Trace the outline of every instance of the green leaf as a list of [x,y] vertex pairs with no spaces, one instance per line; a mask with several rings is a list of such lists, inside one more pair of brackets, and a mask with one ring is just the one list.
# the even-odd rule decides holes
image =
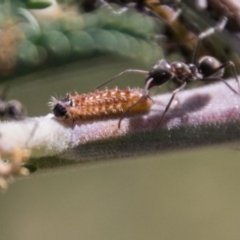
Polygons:
[[26,6],[27,8],[32,9],[43,9],[48,7],[52,5],[52,1],[48,0],[29,0],[28,2],[27,0]]

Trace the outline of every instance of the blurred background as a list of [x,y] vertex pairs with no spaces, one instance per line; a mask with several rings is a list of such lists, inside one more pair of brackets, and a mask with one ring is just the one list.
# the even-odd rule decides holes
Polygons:
[[[191,149],[186,145],[181,145],[180,149],[162,149],[158,152],[134,153],[126,158],[118,155],[107,158],[98,156],[98,161],[77,163],[67,166],[69,160],[59,156],[45,159],[45,169],[39,169],[28,178],[17,179],[6,193],[0,195],[0,238],[5,240],[38,239],[178,239],[239,239],[240,208],[239,177],[240,167],[238,142],[234,141]],[[223,1],[219,6],[218,1],[120,1],[74,1],[26,0],[24,1],[1,1],[0,12],[0,63],[1,89],[8,88],[5,101],[16,99],[23,103],[29,117],[45,115],[50,112],[47,104],[51,96],[63,97],[68,92],[76,90],[80,93],[91,92],[101,83],[127,69],[137,69],[150,70],[152,65],[159,59],[164,58],[169,61],[179,61],[190,62],[197,43],[197,35],[210,26],[215,26],[222,16],[227,16],[229,20],[225,30],[204,40],[198,56],[210,55],[216,57],[222,62],[232,60],[239,69],[239,6],[237,1]],[[144,76],[131,74],[124,76],[107,86],[109,87],[144,86]],[[174,84],[167,84],[160,92],[166,92],[175,88]],[[51,169],[51,161],[59,160],[57,168]],[[225,78],[232,76],[231,71],[226,70]],[[41,167],[41,158],[36,160]]]

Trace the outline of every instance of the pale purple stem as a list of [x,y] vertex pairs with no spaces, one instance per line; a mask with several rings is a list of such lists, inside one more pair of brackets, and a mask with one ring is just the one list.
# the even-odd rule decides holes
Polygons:
[[[115,151],[120,154],[127,151],[119,145],[128,146],[129,151],[138,152],[148,151],[152,149],[164,149],[164,148],[184,146],[183,141],[186,147],[191,146],[197,141],[196,145],[201,144],[222,142],[226,139],[235,140],[240,138],[240,134],[238,128],[240,116],[240,96],[231,91],[223,83],[219,83],[180,92],[176,97],[176,101],[172,105],[163,120],[158,131],[156,129],[162,114],[172,94],[159,95],[152,97],[154,104],[149,114],[128,117],[123,119],[120,130],[118,127],[119,118],[98,120],[84,121],[78,121],[73,124],[64,124],[52,115],[49,115],[44,117],[32,118],[19,122],[9,122],[1,123],[0,128],[0,151],[2,157],[11,155],[16,148],[29,148],[32,152],[32,157],[39,157],[59,154],[65,151],[64,157],[68,159],[68,150],[77,147],[79,152],[78,158],[81,158],[81,153],[86,145],[95,147],[100,142],[106,143],[106,148],[101,150],[114,153],[114,146],[120,149]],[[232,81],[228,81],[232,86],[237,89],[237,85]],[[87,153],[91,158],[91,152],[82,154],[86,157]],[[232,126],[233,122],[236,129],[232,132]],[[103,156],[97,152],[98,158]],[[214,132],[214,136],[210,134]]]

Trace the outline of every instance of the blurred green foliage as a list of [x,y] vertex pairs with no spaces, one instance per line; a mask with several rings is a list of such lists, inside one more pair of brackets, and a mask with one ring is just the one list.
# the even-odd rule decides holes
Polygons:
[[148,63],[153,63],[162,56],[162,52],[161,48],[158,44],[155,35],[159,33],[161,26],[152,18],[147,16],[143,16],[135,11],[127,12],[120,15],[115,15],[111,12],[101,8],[91,13],[81,13],[71,8],[62,10],[60,5],[50,6],[50,12],[47,16],[43,15],[45,9],[32,12],[26,8],[30,3],[36,3],[36,9],[38,6],[37,1],[28,1],[24,6],[19,2],[5,3],[0,5],[0,28],[2,31],[2,38],[0,35],[0,71],[0,75],[5,76],[14,75],[19,72],[26,73],[43,66],[47,67],[52,65],[56,65],[101,54],[111,53],[116,54]]

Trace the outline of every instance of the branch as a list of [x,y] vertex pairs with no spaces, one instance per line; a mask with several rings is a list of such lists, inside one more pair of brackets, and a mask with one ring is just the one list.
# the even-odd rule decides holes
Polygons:
[[[151,151],[181,148],[218,143],[236,140],[240,140],[240,130],[239,126],[240,112],[240,96],[234,93],[223,83],[217,83],[215,84],[181,92],[177,96],[174,104],[167,113],[162,122],[158,131],[156,131],[161,115],[172,94],[159,95],[152,97],[154,103],[149,113],[142,115],[132,116],[123,119],[120,130],[118,127],[119,118],[85,121],[76,121],[74,125],[65,123],[55,118],[52,114],[42,117],[30,118],[17,122],[5,122],[0,124],[0,150],[2,161],[0,167],[0,175],[2,178],[2,187],[14,175],[21,174],[26,175],[25,168],[21,167],[21,163],[27,162],[31,158],[30,163],[36,163],[41,167],[47,167],[52,166],[50,156],[57,156],[58,160],[62,158],[75,161],[83,161],[91,159],[102,159],[110,156],[129,155],[142,153]],[[237,89],[237,84],[232,80],[227,82]],[[8,159],[10,162],[3,162],[3,159]]]

